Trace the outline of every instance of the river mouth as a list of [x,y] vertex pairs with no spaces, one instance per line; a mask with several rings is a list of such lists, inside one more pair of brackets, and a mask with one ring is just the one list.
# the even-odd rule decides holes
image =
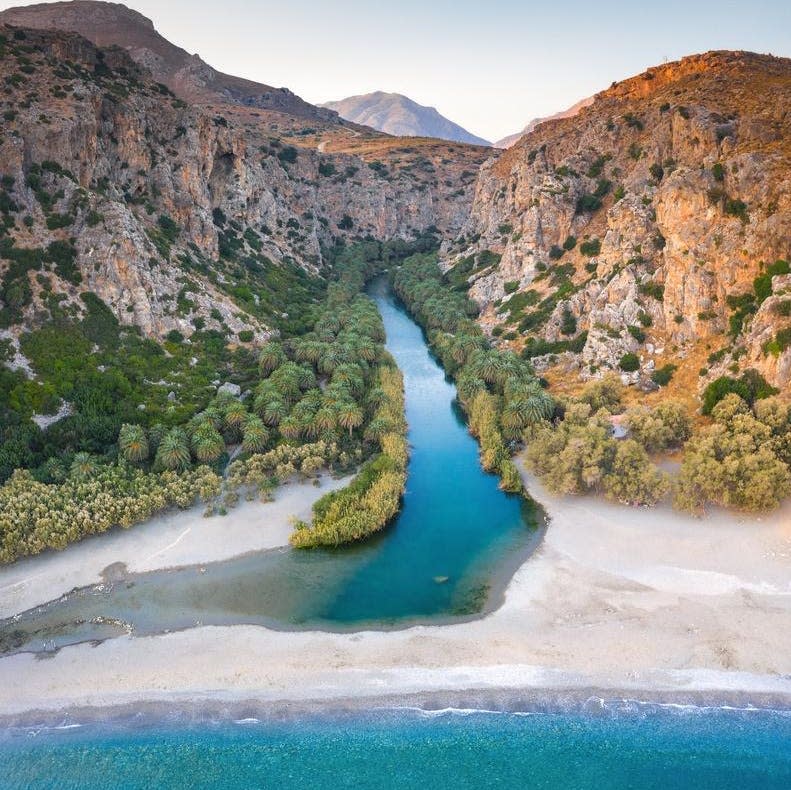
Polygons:
[[391,293],[384,278],[376,279],[368,289],[383,316],[389,348],[404,376],[410,455],[407,484],[401,510],[389,529],[361,543],[339,549],[299,551],[286,548],[252,553],[228,560],[130,575],[117,568],[100,584],[74,590],[61,598],[0,622],[0,653],[33,652],[47,656],[63,646],[127,635],[144,636],[210,625],[258,625],[284,630],[360,631],[404,628],[417,624],[441,624],[477,618],[497,608],[515,571],[542,541],[545,517],[539,506],[523,497],[500,491],[497,477],[480,469],[477,443],[468,431],[453,386],[430,352],[422,331]]

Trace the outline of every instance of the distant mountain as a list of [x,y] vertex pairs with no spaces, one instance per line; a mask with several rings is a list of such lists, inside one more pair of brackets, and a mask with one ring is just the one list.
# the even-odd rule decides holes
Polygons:
[[452,141],[479,145],[490,146],[490,142],[474,135],[441,115],[435,108],[420,105],[402,94],[378,92],[349,97],[341,100],[324,103],[319,106],[333,110],[346,120],[371,127],[377,130],[397,136],[408,136],[429,137]]
[[170,42],[158,33],[150,19],[122,4],[84,0],[70,2],[57,2],[17,7],[0,12],[0,23],[29,28],[58,30],[78,33],[100,47],[118,46],[126,51],[132,59],[151,73],[155,80],[163,83],[179,96],[190,102],[222,102],[282,112],[298,117],[331,123],[336,116],[304,101],[286,88],[276,88],[219,72],[207,64],[196,54],[191,54]]
[[531,132],[540,124],[546,121],[561,119],[575,116],[584,108],[591,105],[594,101],[594,97],[589,97],[581,100],[566,110],[554,114],[550,116],[535,118],[528,123],[521,132],[507,136],[494,143],[494,147],[505,149],[509,148],[513,145],[523,136]]

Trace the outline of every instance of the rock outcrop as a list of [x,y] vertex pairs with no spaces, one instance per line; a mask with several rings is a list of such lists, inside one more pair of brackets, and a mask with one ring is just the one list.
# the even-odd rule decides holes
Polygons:
[[[678,383],[696,389],[716,376],[754,367],[776,386],[787,386],[791,379],[788,261],[791,239],[791,60],[741,52],[711,52],[654,68],[601,93],[574,117],[542,123],[497,159],[492,159],[481,169],[471,216],[458,238],[443,248],[443,266],[465,266],[470,270],[471,294],[482,308],[482,324],[516,349],[528,346],[541,369],[574,371],[584,378],[623,367],[626,379],[647,383],[655,367],[679,365]],[[477,264],[482,252],[497,265],[485,267]]]
[[151,20],[123,4],[88,0],[75,0],[16,7],[0,12],[0,23],[17,27],[78,33],[101,48],[120,47],[155,80],[161,82],[183,99],[190,102],[223,102],[280,111],[312,121],[339,123],[337,114],[304,101],[286,88],[276,88],[219,72],[206,63],[196,54],[191,54],[170,42],[157,32]]

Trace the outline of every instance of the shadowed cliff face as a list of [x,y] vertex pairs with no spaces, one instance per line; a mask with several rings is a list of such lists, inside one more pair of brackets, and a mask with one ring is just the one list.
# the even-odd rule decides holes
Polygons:
[[782,262],[791,252],[791,60],[744,53],[714,52],[658,67],[598,94],[593,104],[572,118],[545,122],[480,171],[471,218],[455,241],[444,246],[443,266],[469,273],[473,296],[482,308],[482,323],[516,348],[532,343],[537,365],[552,375],[591,377],[608,368],[618,369],[624,354],[636,353],[642,366],[624,377],[649,387],[652,370],[670,363],[681,366],[672,385],[693,392],[714,377],[753,367],[779,387],[791,381],[788,310],[791,281]]
[[[196,316],[209,328],[227,327],[234,333],[251,329],[258,340],[266,336],[270,324],[265,313],[251,309],[251,295],[238,291],[245,268],[272,273],[297,267],[316,274],[323,264],[322,250],[340,240],[410,238],[434,227],[444,234],[456,234],[469,214],[476,170],[487,154],[484,149],[417,140],[408,142],[346,128],[349,138],[330,134],[291,115],[226,104],[190,104],[153,79],[121,49],[100,50],[77,34],[0,27],[0,78],[10,89],[0,98],[4,119],[0,142],[2,232],[0,258],[4,305],[29,288],[33,298],[20,300],[19,325],[45,318],[49,290],[67,295],[63,304],[81,310],[80,292],[91,290],[107,303],[122,323],[139,325],[146,334],[159,337],[174,329],[190,335]],[[37,274],[45,272],[50,284],[43,286]]]

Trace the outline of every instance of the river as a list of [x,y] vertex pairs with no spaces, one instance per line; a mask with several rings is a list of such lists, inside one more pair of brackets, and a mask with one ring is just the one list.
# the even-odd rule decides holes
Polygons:
[[124,633],[151,634],[203,625],[256,624],[284,628],[323,628],[337,630],[397,627],[419,621],[455,620],[476,615],[497,605],[512,574],[541,538],[541,513],[529,500],[499,491],[497,478],[481,470],[477,444],[468,431],[452,384],[430,352],[422,331],[391,293],[385,278],[377,278],[368,289],[383,317],[387,336],[386,345],[403,372],[410,455],[406,490],[400,514],[384,532],[362,543],[334,550],[278,550],[254,553],[222,562],[129,575],[115,582],[83,588],[0,625],[0,652],[49,651],[68,644],[101,639]]

